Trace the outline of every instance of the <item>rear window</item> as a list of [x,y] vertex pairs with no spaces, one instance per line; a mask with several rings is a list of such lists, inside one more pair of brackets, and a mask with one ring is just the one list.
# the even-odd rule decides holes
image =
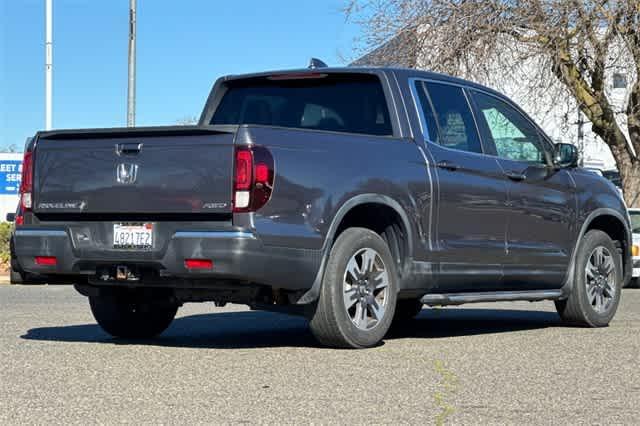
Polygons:
[[307,79],[270,80],[265,78],[234,81],[229,83],[228,88],[215,112],[210,124],[248,124],[267,125],[294,128],[345,132],[374,135],[392,135],[392,129],[385,97],[379,79],[374,75],[328,75],[319,78]]

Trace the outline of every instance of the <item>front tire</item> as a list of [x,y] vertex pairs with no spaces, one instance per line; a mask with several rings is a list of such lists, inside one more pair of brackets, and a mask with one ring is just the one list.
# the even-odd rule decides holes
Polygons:
[[615,315],[620,299],[623,280],[622,261],[621,256],[610,237],[604,232],[597,230],[592,230],[585,234],[578,249],[575,267],[573,288],[568,299],[555,302],[557,311],[564,321],[575,325],[590,327],[606,327]]
[[89,297],[90,306],[94,317],[102,329],[114,337],[127,338],[150,338],[159,335],[171,324],[177,312],[178,306],[168,302],[139,300],[126,294],[110,294],[106,295],[94,296]]
[[394,262],[387,244],[378,234],[366,228],[349,228],[340,234],[331,251],[324,275],[318,302],[310,323],[311,331],[319,342],[327,346],[347,348],[364,348],[373,346],[379,343],[388,331],[394,316],[398,289],[398,278]]

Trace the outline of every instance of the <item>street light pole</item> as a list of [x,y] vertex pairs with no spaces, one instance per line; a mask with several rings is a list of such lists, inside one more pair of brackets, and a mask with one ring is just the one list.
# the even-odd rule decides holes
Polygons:
[[129,34],[128,57],[128,82],[127,105],[127,126],[131,127],[135,126],[135,115],[136,93],[136,0],[129,0]]
[[52,22],[52,0],[45,0],[45,130],[51,130],[52,126],[52,77],[53,59]]

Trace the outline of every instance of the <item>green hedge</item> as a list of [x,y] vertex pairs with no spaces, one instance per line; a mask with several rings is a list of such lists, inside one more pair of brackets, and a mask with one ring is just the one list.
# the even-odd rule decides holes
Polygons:
[[0,264],[1,264],[0,268],[8,268],[10,260],[10,250],[9,245],[10,237],[12,229],[12,224],[8,222],[0,222]]

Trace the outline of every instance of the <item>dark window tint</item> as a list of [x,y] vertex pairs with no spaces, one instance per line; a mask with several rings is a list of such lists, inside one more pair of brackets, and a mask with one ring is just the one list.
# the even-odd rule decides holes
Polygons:
[[266,78],[241,80],[229,83],[228,89],[212,118],[211,124],[254,124],[378,135],[392,135],[392,129],[385,98],[379,79],[370,75],[330,75],[319,78],[307,79],[270,80]]
[[545,163],[544,150],[537,130],[533,124],[523,115],[514,108],[497,98],[474,91],[473,96],[480,113],[478,119],[485,121],[489,134],[485,136],[495,144],[496,152],[499,157],[511,160],[539,163]]
[[427,131],[427,134],[424,134],[431,142],[439,143],[438,128],[431,104],[422,81],[415,81],[415,87],[419,102],[419,108],[421,108],[422,116],[424,120],[423,127],[426,125],[427,129],[422,128],[423,132]]
[[474,119],[465,96],[461,88],[450,85],[434,83],[425,83],[427,90],[435,111],[435,115],[440,131],[438,140],[439,144],[448,148],[471,152],[482,153],[482,149],[475,125]]

